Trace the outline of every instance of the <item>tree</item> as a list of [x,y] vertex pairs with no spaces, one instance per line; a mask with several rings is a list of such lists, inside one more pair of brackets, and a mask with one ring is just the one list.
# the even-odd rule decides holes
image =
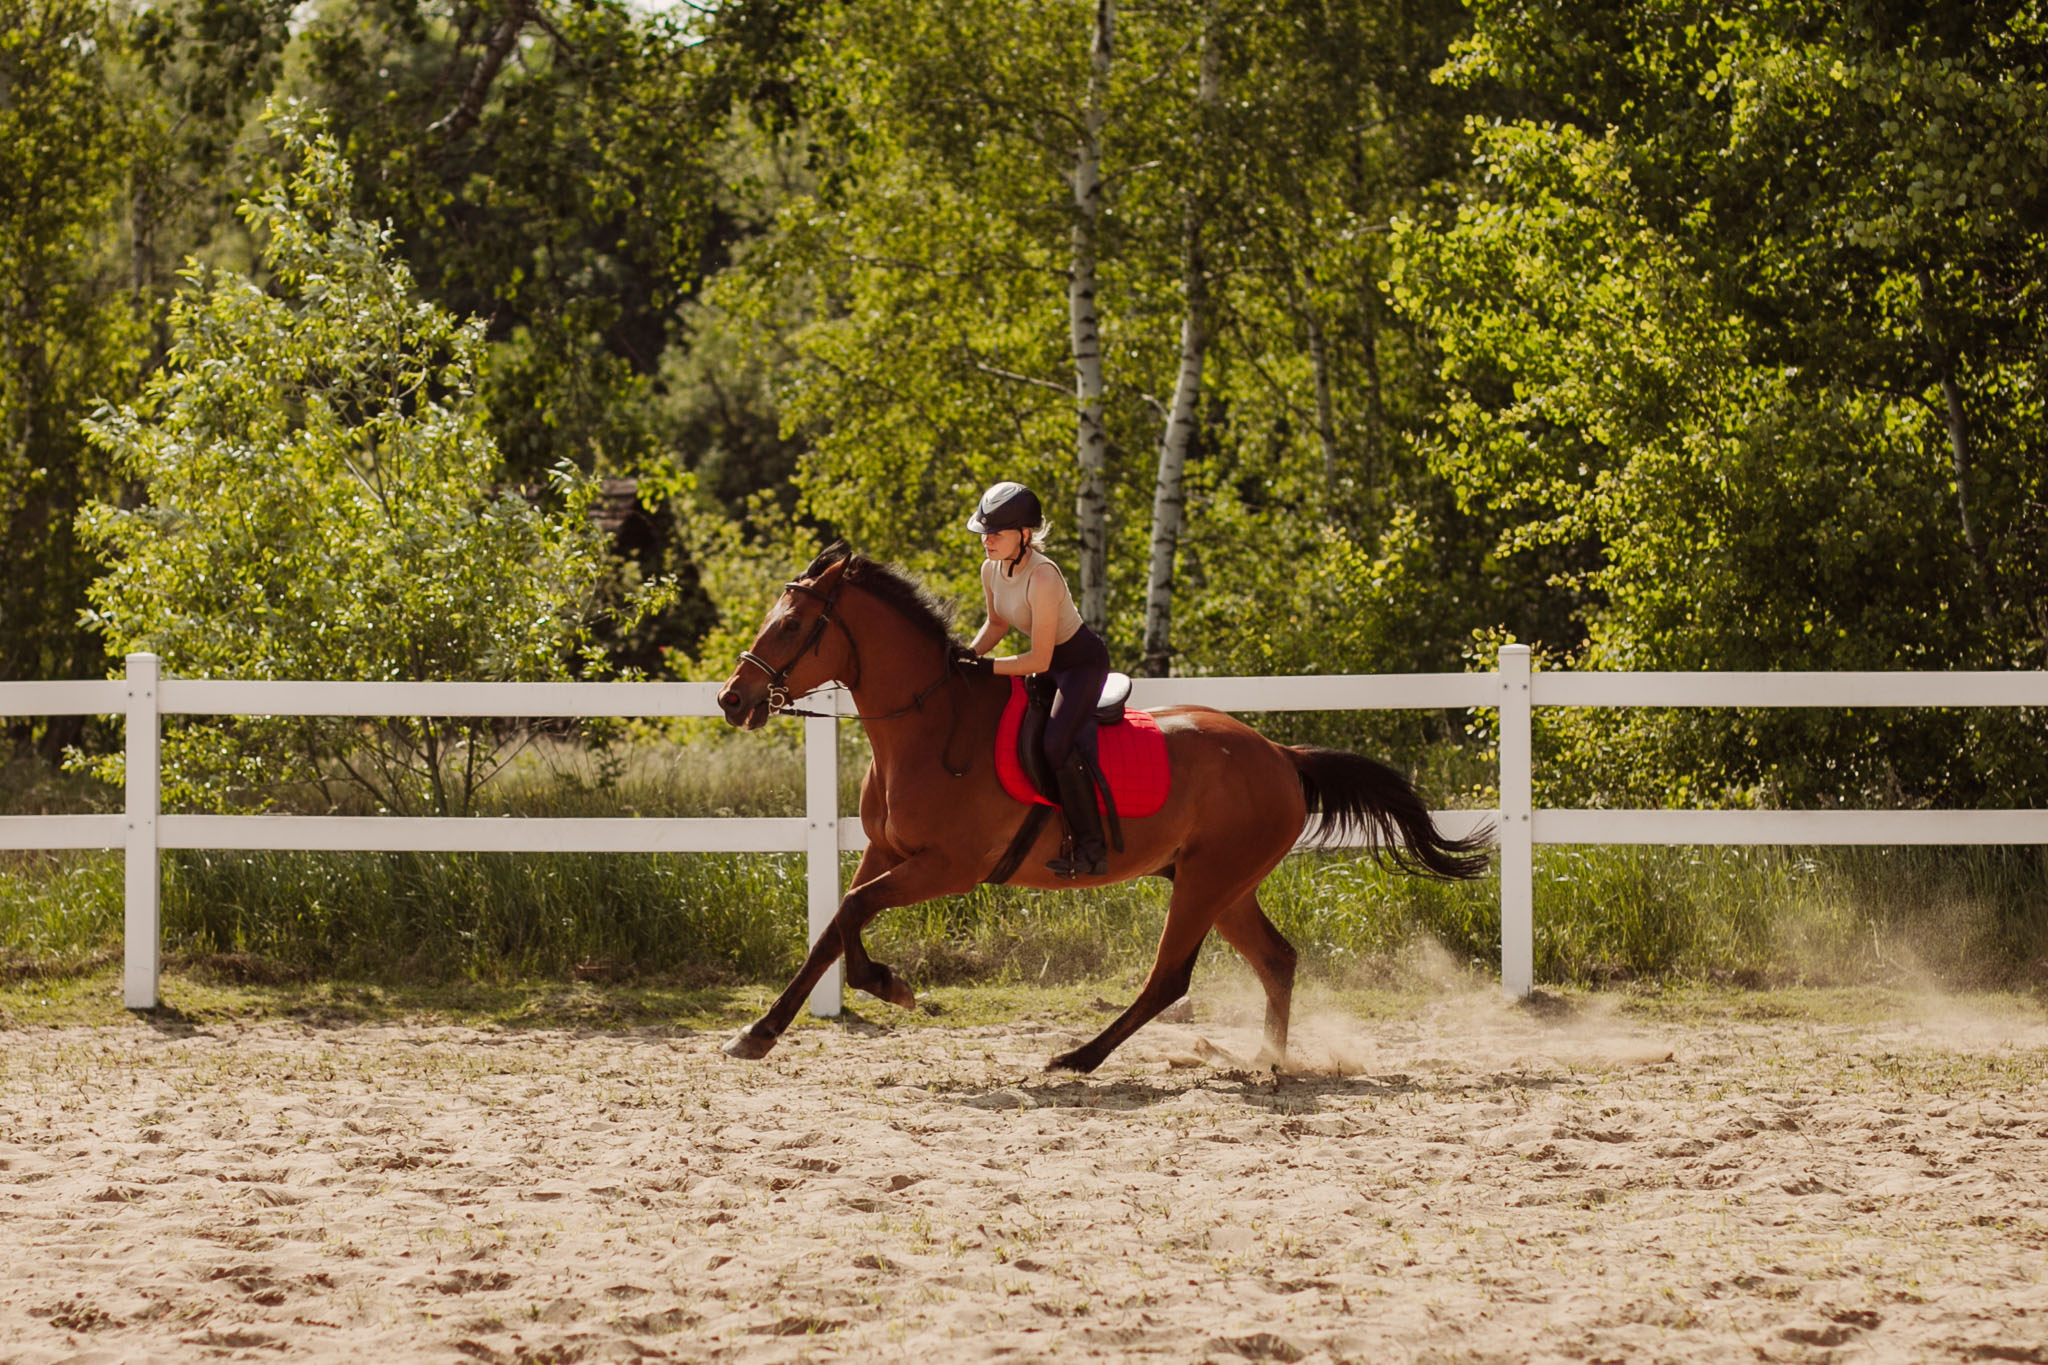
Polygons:
[[[592,474],[637,478],[644,502],[637,541],[620,542],[622,582],[665,576],[693,585],[702,567],[688,560],[675,510],[660,498],[678,471],[696,471],[737,510],[754,488],[782,481],[788,467],[771,408],[748,401],[747,376],[721,371],[718,346],[697,355],[698,284],[760,228],[747,182],[755,170],[751,122],[772,128],[790,117],[791,52],[812,0],[735,0],[712,7],[649,7],[611,0],[327,0],[294,45],[290,89],[332,111],[355,168],[358,213],[390,222],[424,295],[460,314],[483,318],[488,342],[480,389],[497,443],[515,477],[536,481],[563,459]],[[675,605],[609,645],[617,658],[644,662],[698,641],[710,606],[693,588]],[[731,489],[734,461],[745,462],[743,489]]]
[[512,471],[534,478],[566,458],[588,472],[627,472],[668,459],[653,409],[657,377],[698,274],[734,226],[721,221],[713,146],[727,115],[710,95],[711,62],[679,17],[641,15],[619,0],[574,4],[540,0],[330,0],[298,39],[290,91],[328,110],[355,171],[356,212],[393,223],[399,249],[427,296],[460,315],[482,318],[491,347],[482,381],[495,435]]
[[[1354,345],[1356,317],[1376,318],[1387,219],[1457,158],[1456,123],[1425,79],[1457,28],[1455,4],[1185,3],[1125,12],[1103,5],[1027,6],[983,0],[965,6],[833,6],[819,21],[809,89],[823,175],[818,193],[789,205],[773,238],[715,291],[726,307],[761,319],[786,358],[782,396],[791,427],[811,443],[800,472],[808,511],[837,530],[972,592],[971,565],[950,548],[958,508],[993,477],[1020,477],[1074,512],[1084,617],[1097,581],[1111,645],[1161,672],[1179,658],[1200,670],[1273,615],[1244,605],[1285,596],[1292,566],[1371,505],[1390,527],[1420,466],[1408,442],[1424,417],[1431,362],[1398,320],[1379,349]],[[1374,358],[1380,454],[1371,466],[1354,458],[1346,401],[1362,351]],[[1460,624],[1426,656],[1446,662],[1484,617],[1483,593],[1468,592]],[[1228,595],[1232,613],[1179,604],[1181,581]],[[1302,252],[1328,271],[1307,295],[1293,273]],[[1098,505],[1108,553],[1100,580],[1089,573]],[[796,326],[778,311],[800,297],[809,305]],[[1325,51],[1363,33],[1384,41]]]
[[[107,230],[129,169],[121,110],[109,90],[104,54],[115,39],[98,6],[79,0],[0,0],[0,528],[4,528],[8,564],[0,579],[0,678],[85,677],[98,668],[99,646],[76,620],[94,564],[72,531],[76,511],[88,500],[114,497],[120,489],[115,471],[79,437],[77,423],[101,398],[122,396],[136,372],[141,334]],[[79,729],[59,719],[39,735],[46,756],[53,758]]]
[[234,211],[250,168],[237,146],[252,114],[261,108],[279,80],[291,34],[295,0],[167,0],[148,4],[121,3],[105,6],[119,21],[110,34],[111,79],[123,108],[131,163],[125,205],[125,235],[133,306],[153,324],[148,369],[162,362],[163,308],[178,285],[177,268],[187,255],[239,258],[247,244]]
[[[1775,2],[1734,14],[1701,6],[1587,2],[1528,8],[1481,4],[1464,70],[1523,86],[1553,115],[1478,131],[1482,171],[1453,218],[1413,221],[1400,236],[1402,304],[1440,338],[1453,391],[1449,428],[1433,459],[1468,505],[1518,512],[1517,542],[1598,546],[1586,608],[1587,664],[1642,668],[2038,667],[2048,646],[2040,399],[2048,329],[2039,282],[2048,259],[2048,155],[2038,137],[2048,60],[2039,5],[2007,4],[1942,11]],[[2012,800],[2016,754],[2041,752],[2037,721],[1963,716],[1826,716],[1629,718],[1582,736],[1593,794],[1628,800],[1703,785],[1749,799],[1940,801]],[[2048,784],[2038,762],[2020,789]]]
[[[93,443],[148,489],[141,507],[92,506],[81,526],[111,567],[91,588],[95,624],[114,653],[153,650],[171,675],[348,679],[541,679],[565,677],[581,662],[606,572],[601,547],[585,511],[591,486],[568,464],[556,470],[556,497],[545,511],[507,483],[477,395],[483,330],[419,299],[410,271],[394,261],[391,230],[353,215],[351,174],[321,122],[285,106],[267,115],[295,166],[241,209],[260,242],[271,291],[248,278],[192,263],[172,310],[169,360],[135,403],[101,413],[87,428]],[[391,812],[462,812],[504,754],[489,725],[394,719],[367,728],[343,721],[251,721],[176,729],[165,736],[167,787],[173,798],[225,804],[295,783],[354,786]]]
[[1212,204],[1207,163],[1214,152],[1213,128],[1222,96],[1219,16],[1212,0],[1201,9],[1195,98],[1192,110],[1195,126],[1189,157],[1193,165],[1183,190],[1181,290],[1183,305],[1177,370],[1163,422],[1154,484],[1140,668],[1148,676],[1166,676],[1170,673],[1174,575],[1185,508],[1185,469],[1198,420],[1204,370],[1212,330],[1209,266]]

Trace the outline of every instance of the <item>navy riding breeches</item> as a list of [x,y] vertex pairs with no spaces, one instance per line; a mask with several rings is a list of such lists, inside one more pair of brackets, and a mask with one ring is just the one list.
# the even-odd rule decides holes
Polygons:
[[1041,749],[1055,770],[1065,762],[1076,743],[1093,759],[1096,741],[1094,716],[1110,666],[1107,649],[1098,636],[1084,623],[1068,640],[1055,647],[1047,671],[1057,690],[1044,731]]

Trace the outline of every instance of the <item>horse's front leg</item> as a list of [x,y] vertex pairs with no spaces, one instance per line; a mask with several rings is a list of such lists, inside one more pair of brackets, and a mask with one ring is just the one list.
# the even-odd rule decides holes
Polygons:
[[916,1003],[915,992],[905,980],[888,966],[874,961],[868,957],[860,933],[856,931],[846,941],[844,947],[847,985],[903,1009],[915,1008]]
[[[916,1001],[915,993],[908,984],[888,967],[869,958],[860,931],[856,929],[850,934],[842,934],[847,985],[904,1009],[914,1008]],[[903,861],[902,857],[878,843],[870,843],[853,878],[853,886],[858,889]]]
[[766,1055],[784,1033],[825,972],[857,938],[863,928],[881,911],[971,889],[979,871],[959,856],[929,851],[916,854],[852,889],[842,901],[831,924],[819,935],[794,978],[760,1018],[726,1042],[723,1049],[728,1055],[752,1061]]

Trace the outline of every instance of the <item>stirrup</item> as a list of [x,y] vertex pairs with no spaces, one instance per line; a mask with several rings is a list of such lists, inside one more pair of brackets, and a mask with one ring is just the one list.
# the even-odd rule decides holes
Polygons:
[[1082,862],[1082,854],[1077,849],[1071,857],[1063,855],[1049,860],[1044,865],[1057,875],[1065,878],[1074,879],[1084,876],[1102,876],[1108,873],[1107,852],[1099,853],[1092,862]]

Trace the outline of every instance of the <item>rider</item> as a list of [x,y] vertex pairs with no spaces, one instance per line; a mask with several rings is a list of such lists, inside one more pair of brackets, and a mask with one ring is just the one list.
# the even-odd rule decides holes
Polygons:
[[[1061,572],[1037,547],[1046,530],[1040,499],[1026,486],[1005,480],[985,491],[966,526],[981,536],[985,557],[980,569],[988,620],[972,643],[972,666],[1004,675],[1050,674],[1058,691],[1043,733],[1042,750],[1056,778],[1060,800],[1073,838],[1073,856],[1051,859],[1046,865],[1061,876],[1103,875],[1108,871],[1102,821],[1089,772],[1095,738],[1093,726],[1086,724],[1098,703],[1109,668],[1109,653],[1100,638],[1081,620]],[[983,658],[1014,627],[1030,641],[1024,654]]]

